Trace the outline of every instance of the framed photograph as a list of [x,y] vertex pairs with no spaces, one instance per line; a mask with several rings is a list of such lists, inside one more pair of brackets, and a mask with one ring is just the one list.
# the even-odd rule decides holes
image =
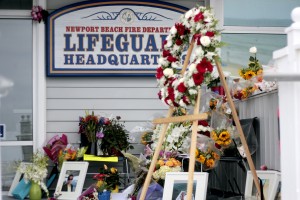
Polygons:
[[[12,183],[9,190],[8,195],[9,196],[13,196],[13,194],[12,194],[14,190],[19,183],[23,177],[23,174],[17,171],[16,172],[16,173]],[[20,164],[27,165],[31,163],[23,162]]]
[[[163,196],[163,200],[182,200],[186,199],[187,191],[188,176],[188,172],[167,172],[166,174],[164,191]],[[206,172],[194,172],[194,179],[193,196],[192,200],[205,200],[207,191],[208,179],[209,174]]]
[[72,199],[72,200],[76,199],[81,195],[86,175],[89,163],[87,162],[70,162],[64,161],[62,167],[57,184],[54,196],[58,199]]
[[[276,171],[270,171],[260,170],[262,171],[257,171],[257,173],[258,177],[262,180],[263,188],[264,199],[267,200],[274,200],[275,198],[279,183],[280,179],[280,173]],[[245,197],[258,197],[257,190],[254,183],[253,178],[251,171],[248,171],[247,174],[245,192]]]

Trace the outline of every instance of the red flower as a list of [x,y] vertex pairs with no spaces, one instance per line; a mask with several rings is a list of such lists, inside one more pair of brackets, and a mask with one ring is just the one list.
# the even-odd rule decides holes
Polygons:
[[209,31],[205,34],[207,35],[205,36],[212,37],[214,36],[214,32]]
[[205,136],[210,137],[210,132],[208,131],[202,132],[204,131],[200,131],[196,133],[200,134],[205,135]]
[[184,25],[180,23],[176,23],[175,26],[176,30],[177,28],[177,33],[181,36],[185,34],[186,29]]
[[168,90],[168,95],[169,99],[172,99],[170,100],[174,102],[175,98],[174,89],[171,87],[169,87]]
[[198,46],[199,45],[201,44],[200,39],[202,35],[200,33],[198,34],[194,34],[193,39],[194,37],[194,39]]
[[213,68],[212,64],[205,58],[203,58],[201,62],[197,65],[197,68],[198,72],[201,72],[199,73],[203,72],[204,69],[204,73],[207,69],[207,71],[212,72]]
[[182,99],[185,104],[188,105],[190,104],[190,101],[188,97],[187,96],[183,96]]
[[177,58],[172,56],[168,56],[167,59],[169,62],[176,62],[177,60]]
[[172,55],[171,54],[168,50],[163,50],[163,57],[167,57]]
[[221,149],[221,146],[219,144],[215,143],[215,147],[218,149]]
[[163,50],[165,48],[163,47],[167,44],[167,40],[164,40],[162,46]]
[[157,68],[156,72],[157,70],[156,77],[158,79],[160,79],[163,75],[163,71],[162,67],[158,67],[160,68]]
[[197,73],[192,75],[193,77],[193,78],[195,85],[201,85],[204,79],[204,77],[202,73]]
[[198,125],[201,125],[207,127],[205,126],[209,126],[208,122],[205,120],[199,120],[198,123]]
[[179,92],[184,93],[187,89],[187,88],[182,81],[178,86],[178,88],[177,88]]
[[202,21],[204,18],[204,16],[202,12],[201,12],[195,16],[194,19],[195,22]]
[[162,99],[162,95],[161,90],[158,94],[159,99],[161,100]]
[[177,43],[175,44],[179,46],[183,44],[183,41],[179,39],[177,39],[175,43]]

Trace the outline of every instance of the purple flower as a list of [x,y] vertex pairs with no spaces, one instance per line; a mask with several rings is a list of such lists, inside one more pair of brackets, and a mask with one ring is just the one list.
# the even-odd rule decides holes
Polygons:
[[172,154],[172,152],[165,152],[165,154],[166,158],[170,158]]
[[162,149],[159,154],[160,157],[163,157],[164,153],[164,151]]
[[153,152],[151,148],[150,149],[149,144],[147,144],[144,150],[145,156],[150,156]]
[[104,133],[102,132],[98,132],[97,131],[96,136],[98,139],[102,139],[104,137]]

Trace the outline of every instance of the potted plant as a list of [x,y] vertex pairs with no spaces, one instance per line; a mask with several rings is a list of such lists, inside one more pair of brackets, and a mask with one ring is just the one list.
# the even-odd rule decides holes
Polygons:
[[126,151],[133,148],[129,141],[129,136],[128,132],[125,128],[124,124],[120,122],[121,117],[117,116],[116,118],[109,119],[104,117],[100,117],[97,136],[98,140],[102,140],[100,141],[102,142],[98,143],[103,153],[103,155],[109,155],[107,156],[113,155],[120,156],[121,154],[122,156],[121,151]]

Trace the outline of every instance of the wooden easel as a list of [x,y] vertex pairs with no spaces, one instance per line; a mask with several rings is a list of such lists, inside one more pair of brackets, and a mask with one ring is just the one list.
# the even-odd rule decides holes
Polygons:
[[[202,120],[207,119],[207,114],[203,113],[199,114],[199,111],[201,92],[199,88],[193,115],[189,115],[183,116],[171,117],[174,111],[174,107],[170,107],[166,118],[162,118],[153,120],[153,124],[163,124],[159,139],[156,147],[148,173],[143,186],[141,195],[139,200],[144,200],[150,183],[153,172],[155,168],[158,157],[166,134],[167,128],[169,123],[172,123],[188,121],[193,121],[192,128],[191,144],[190,149],[189,170],[187,190],[187,199],[192,200],[193,183],[193,179],[195,164],[195,153],[197,136],[197,132],[198,120]],[[219,61],[215,57],[215,63],[216,63],[222,86],[224,87],[225,93],[232,112],[232,115],[238,132],[243,146],[245,150],[247,160],[254,179],[254,182],[259,195],[261,194],[260,190],[260,186],[254,164],[240,123],[233,101],[231,96],[222,70]],[[194,44],[194,40],[192,40],[187,53],[181,73],[183,75],[186,70],[188,64],[190,59]]]

